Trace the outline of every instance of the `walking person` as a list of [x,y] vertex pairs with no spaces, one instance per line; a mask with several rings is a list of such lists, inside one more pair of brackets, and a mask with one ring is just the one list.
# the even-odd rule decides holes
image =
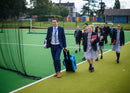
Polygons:
[[106,22],[104,27],[103,28],[104,33],[105,37],[105,43],[108,43],[107,37],[110,32],[110,27],[109,27],[107,22]]
[[121,30],[121,24],[118,24],[117,26],[117,30],[113,32],[112,39],[113,44],[112,42],[113,45],[112,48],[113,51],[116,51],[117,61],[116,59],[117,63],[119,63],[120,53],[122,46],[123,45],[125,44],[125,40],[124,31]]
[[[88,23],[85,23],[85,29],[83,29],[82,40],[82,46],[84,43],[84,34],[87,33],[88,33]],[[82,58],[82,62],[83,61],[87,60],[85,59],[86,53],[84,50],[85,50],[83,45],[84,57]]]
[[101,27],[99,27],[98,29],[97,27],[98,33],[98,40],[99,42],[97,44],[97,57],[96,61],[98,61],[99,51],[100,50],[101,51],[101,55],[100,59],[103,59],[103,55],[104,43],[104,35],[103,31]]
[[79,45],[79,53],[81,50],[81,46],[80,45],[82,36],[82,32],[79,28],[79,26],[77,26],[76,31],[75,30],[74,35],[76,43],[76,48],[75,53],[77,53],[78,52],[77,49]]
[[90,72],[94,72],[94,66],[95,60],[97,57],[97,46],[98,38],[97,33],[93,32],[93,27],[92,26],[88,26],[88,33],[84,34],[84,49],[86,50],[84,50],[86,53],[85,57],[87,60],[89,64],[89,70]]
[[111,43],[112,45],[112,35],[115,30],[117,30],[112,26],[114,25],[111,25],[110,32]]
[[[61,76],[61,71],[60,73],[61,69],[61,66],[60,57],[62,49],[64,48],[64,50],[68,50],[66,48],[66,40],[64,32],[64,28],[59,26],[58,25],[58,19],[54,18],[53,18],[52,22],[53,26],[49,27],[48,27],[46,39],[47,41],[48,42],[51,37],[50,45],[51,51],[51,52],[53,60],[53,62],[56,74],[53,76],[57,76],[55,77],[60,78]],[[45,48],[47,48],[46,43],[44,47]]]

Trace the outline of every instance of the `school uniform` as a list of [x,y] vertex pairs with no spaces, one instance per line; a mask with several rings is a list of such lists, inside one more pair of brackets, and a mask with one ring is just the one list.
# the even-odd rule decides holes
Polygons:
[[117,31],[117,30],[113,32],[112,38],[112,42],[114,42],[115,39],[115,43],[112,47],[112,50],[115,51],[120,51],[122,47],[122,44],[123,46],[125,42],[124,31],[120,30],[121,31]]
[[[112,50],[115,51],[121,51],[122,45],[126,44],[125,43],[125,40],[124,31],[120,30],[121,31],[118,31],[117,30],[113,32],[112,39],[113,47],[112,45]],[[119,63],[120,53],[118,53],[116,52],[117,59],[117,63]]]
[[99,26],[96,26],[95,28],[95,32],[98,33],[98,30]]
[[80,30],[76,30],[74,33],[76,44],[79,44],[79,46],[81,41],[82,35],[82,31]]
[[[95,39],[93,43],[91,43],[91,40],[93,35],[97,35],[96,33],[94,32],[90,33],[92,34],[85,33],[87,34],[84,34],[84,51],[86,52],[86,56],[84,57],[88,60],[89,59],[96,59],[97,57],[97,44],[98,40],[99,39]],[[97,38],[99,37],[97,36]]]
[[[97,44],[97,50],[98,50],[104,49],[104,33],[98,33],[98,40],[99,42]],[[102,38],[101,42],[100,39],[100,38]]]
[[105,37],[104,41],[105,39],[105,43],[107,43],[108,42],[107,37],[109,33],[110,35],[110,27],[108,26],[104,26],[103,29]]

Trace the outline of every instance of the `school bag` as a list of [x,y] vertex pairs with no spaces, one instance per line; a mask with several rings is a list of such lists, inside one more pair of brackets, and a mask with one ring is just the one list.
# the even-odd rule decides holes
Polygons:
[[75,71],[77,68],[75,57],[76,56],[70,55],[69,50],[65,51],[63,50],[64,57],[63,58],[63,63],[65,67],[67,72],[69,71],[74,72],[75,72]]

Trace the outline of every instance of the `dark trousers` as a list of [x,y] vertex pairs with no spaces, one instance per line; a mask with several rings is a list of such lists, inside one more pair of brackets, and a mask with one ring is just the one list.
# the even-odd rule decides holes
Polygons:
[[61,68],[61,64],[60,60],[61,50],[62,50],[60,46],[61,45],[51,45],[51,52],[53,60],[54,68],[55,68],[55,72],[60,72]]

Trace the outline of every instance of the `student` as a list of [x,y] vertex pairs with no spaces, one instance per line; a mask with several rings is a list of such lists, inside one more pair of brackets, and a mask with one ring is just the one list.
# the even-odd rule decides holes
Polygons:
[[107,37],[110,32],[110,28],[107,23],[106,21],[104,28],[103,29],[105,37],[105,43],[108,43]]
[[97,24],[96,23],[95,32],[98,33],[98,31],[99,25]]
[[92,26],[88,26],[88,33],[85,33],[84,36],[84,50],[86,53],[85,57],[89,63],[89,70],[90,72],[94,72],[94,66],[95,60],[97,57],[97,46],[98,38],[97,40],[98,37],[96,33],[92,31],[94,30],[93,29]]
[[123,45],[125,44],[125,40],[124,31],[121,30],[121,24],[118,24],[117,26],[117,30],[113,32],[112,39],[113,44],[112,42],[113,45],[112,48],[113,51],[116,51],[117,61],[116,59],[117,63],[119,63],[120,53],[122,46]]
[[[84,34],[87,33],[88,33],[88,23],[85,23],[85,29],[83,29],[82,40],[82,46],[84,42]],[[84,57],[83,56],[82,61],[83,61],[87,60],[85,59],[86,53],[84,50],[84,46],[83,45]]]
[[[61,76],[61,71],[60,73],[61,69],[61,66],[60,57],[62,49],[63,49],[63,47],[65,52],[67,50],[66,45],[66,40],[64,32],[64,28],[59,26],[58,25],[58,19],[54,18],[53,18],[52,22],[53,26],[49,27],[48,28],[46,39],[48,43],[50,37],[51,39],[51,43],[50,41],[51,44],[50,49],[51,47],[51,52],[53,60],[54,68],[55,68],[55,72],[56,72],[54,76],[58,78],[62,77]],[[45,44],[44,48],[47,48],[47,44]]]
[[79,27],[78,25],[74,34],[75,39],[76,43],[76,48],[75,53],[77,53],[78,51],[77,50],[79,44],[79,52],[81,51],[80,45],[82,36],[82,32],[79,28]]
[[117,30],[112,26],[114,25],[111,25],[110,32],[111,43],[112,45],[112,35],[115,30]]
[[102,28],[101,27],[97,29],[98,31],[98,40],[99,42],[97,44],[97,57],[96,61],[98,61],[99,49],[101,51],[101,55],[100,59],[103,59],[103,55],[104,43],[104,34]]

